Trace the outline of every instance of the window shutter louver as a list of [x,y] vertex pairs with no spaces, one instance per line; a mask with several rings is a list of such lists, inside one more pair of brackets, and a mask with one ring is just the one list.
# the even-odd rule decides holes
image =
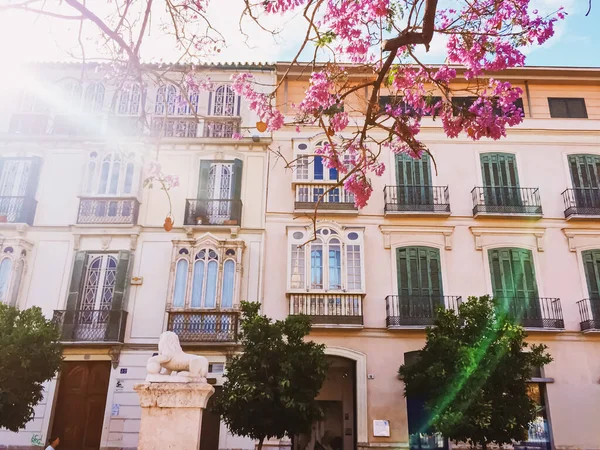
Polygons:
[[210,161],[201,161],[200,168],[198,190],[198,199],[208,199],[208,185],[210,173],[211,163]]

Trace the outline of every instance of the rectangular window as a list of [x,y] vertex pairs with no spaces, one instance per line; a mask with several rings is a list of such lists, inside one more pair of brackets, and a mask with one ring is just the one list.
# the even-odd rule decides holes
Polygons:
[[292,244],[291,249],[291,289],[302,289],[305,285],[305,252],[304,248],[296,244]]
[[360,245],[350,245],[350,244],[346,246],[347,258],[347,272],[348,290],[361,290],[362,286],[361,277],[361,264]]
[[550,116],[553,118],[588,118],[585,101],[584,98],[548,98],[548,102],[550,111]]
[[311,289],[323,289],[323,253],[322,244],[318,243],[312,243],[310,246],[310,250],[311,254],[310,258],[311,264]]
[[297,156],[296,165],[296,180],[309,180],[309,157],[305,155]]

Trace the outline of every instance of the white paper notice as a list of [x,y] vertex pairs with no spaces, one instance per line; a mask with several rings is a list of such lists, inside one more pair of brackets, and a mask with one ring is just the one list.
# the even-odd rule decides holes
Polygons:
[[390,425],[388,420],[373,420],[373,435],[376,437],[390,437]]

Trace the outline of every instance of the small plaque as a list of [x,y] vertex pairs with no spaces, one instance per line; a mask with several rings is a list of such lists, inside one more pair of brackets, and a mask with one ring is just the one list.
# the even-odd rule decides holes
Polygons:
[[390,437],[390,425],[388,420],[373,420],[373,435],[376,437]]
[[127,374],[128,370],[127,368],[121,368],[120,370],[120,374]]
[[115,388],[115,392],[121,392],[125,389],[124,388],[123,380],[117,380],[116,383]]
[[112,407],[111,412],[111,416],[119,416],[120,410],[120,405],[118,404],[113,404]]

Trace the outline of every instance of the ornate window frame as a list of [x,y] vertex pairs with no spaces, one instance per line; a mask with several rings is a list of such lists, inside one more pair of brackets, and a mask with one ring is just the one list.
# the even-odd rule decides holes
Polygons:
[[113,151],[101,152],[93,150],[88,153],[88,158],[84,170],[84,182],[81,191],[84,196],[101,197],[137,197],[140,192],[141,164],[135,152],[125,152]]
[[[23,281],[28,269],[27,258],[33,248],[33,244],[21,238],[8,239],[1,243],[0,250],[0,285],[2,285],[6,282],[6,287],[0,286],[0,302],[12,306],[18,306],[19,302],[19,296],[22,290],[23,285]],[[6,267],[7,263],[9,266],[5,273],[2,272],[2,267]],[[6,281],[2,280],[5,275]]]
[[[211,233],[197,239],[174,240],[171,261],[167,306],[168,311],[232,311],[239,310],[241,285],[243,253],[245,246],[244,242],[240,240],[218,240]],[[214,305],[210,304],[206,307],[206,297],[209,263],[217,262],[217,268],[214,301]],[[224,288],[227,283],[232,284],[231,306],[223,304],[223,296]],[[194,283],[196,268],[200,269],[202,260],[204,262],[202,283]],[[233,281],[227,279],[225,271],[233,262]],[[201,285],[202,293],[198,298],[193,291]],[[185,276],[185,283],[178,285],[178,276]],[[175,295],[182,295],[183,305],[176,301]],[[185,271],[181,268],[178,274],[178,268],[185,267]]]
[[[287,227],[288,240],[287,275],[287,291],[291,293],[314,292],[344,292],[362,294],[366,293],[365,278],[364,227],[344,226],[331,222],[321,221],[317,223],[316,234],[313,225],[302,227]],[[330,252],[333,243],[334,249],[339,245],[341,257],[340,276],[340,284],[338,288],[332,287],[331,282]],[[313,269],[311,254],[313,248],[317,251],[321,245],[321,255],[327,255],[327,257],[321,256],[321,286],[313,285],[311,280]],[[355,262],[358,255],[359,268],[355,264],[350,268],[350,262]],[[354,286],[351,286],[350,275],[355,277]],[[360,285],[356,287],[356,277]],[[358,246],[358,254],[354,248]],[[351,252],[354,258],[350,258]]]

